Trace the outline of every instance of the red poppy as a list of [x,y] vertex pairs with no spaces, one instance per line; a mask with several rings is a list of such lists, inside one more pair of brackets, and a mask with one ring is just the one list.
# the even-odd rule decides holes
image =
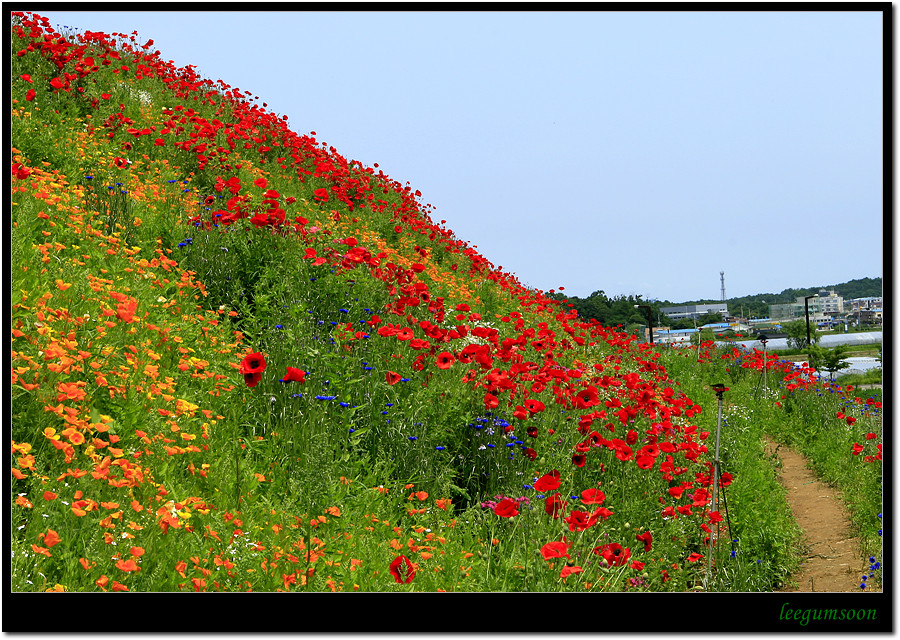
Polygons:
[[571,574],[575,574],[582,573],[583,571],[582,567],[578,566],[566,566],[561,570],[560,576],[563,580]]
[[531,414],[537,413],[545,409],[545,405],[541,401],[534,399],[526,399],[524,402],[525,407]]
[[448,369],[454,364],[455,360],[454,356],[448,352],[444,351],[437,356],[436,366],[440,369]]
[[690,562],[696,562],[703,558],[703,555],[700,554],[695,552],[688,556],[687,560]]
[[25,97],[26,101],[33,101],[35,97],[36,93],[34,89],[29,89],[29,91],[27,92]]
[[262,353],[249,353],[242,361],[240,367],[240,372],[244,377],[245,382],[249,388],[253,388],[261,381],[262,373],[266,367],[265,359]]
[[568,503],[560,497],[559,493],[555,493],[545,498],[545,512],[550,515],[555,519],[559,519],[559,512],[565,509]]
[[610,510],[606,508],[601,506],[596,509],[592,512],[591,517],[596,520],[598,517],[602,517],[605,520],[609,518],[613,514]]
[[412,581],[416,573],[415,568],[407,557],[400,555],[391,562],[389,569],[391,574],[398,584],[407,584]]
[[569,524],[569,531],[583,531],[595,524],[598,516],[574,509],[569,516],[563,519]]
[[613,439],[612,444],[615,450],[617,459],[624,461],[628,461],[632,459],[633,451],[622,439]]
[[569,546],[566,541],[555,541],[545,544],[541,549],[541,554],[544,560],[548,560],[552,558],[563,557],[571,558],[567,551]]
[[575,399],[575,406],[578,408],[589,408],[599,404],[599,395],[597,389],[591,386],[576,394]]
[[329,196],[327,190],[323,188],[319,188],[314,191],[314,199],[323,202],[327,202]]
[[534,449],[530,448],[525,448],[523,451],[523,455],[527,457],[528,459],[532,461],[536,459],[537,453]]
[[264,178],[258,178],[258,179],[254,181],[254,185],[262,189],[266,188],[267,184],[267,180]]
[[572,462],[575,466],[580,467],[584,467],[586,460],[586,455],[577,453],[572,455]]
[[501,517],[507,518],[516,516],[519,512],[517,502],[508,498],[505,498],[494,507],[494,513]]
[[544,475],[535,482],[534,487],[535,490],[540,492],[551,491],[560,487],[560,474],[558,470],[554,470],[549,473]]
[[644,552],[650,552],[652,545],[653,537],[651,532],[648,531],[644,533],[636,535],[636,539],[644,543]]
[[499,399],[494,395],[486,391],[484,398],[484,404],[487,410],[491,410],[497,408],[499,405]]
[[386,371],[386,382],[390,385],[394,385],[401,380],[401,376],[397,373],[392,371]]
[[601,546],[595,547],[592,553],[602,556],[609,566],[620,566],[625,564],[630,557],[630,549],[624,548],[619,543],[610,543]]
[[288,366],[287,365],[285,376],[280,380],[283,382],[287,382],[296,381],[301,383],[305,383],[305,378],[306,372],[300,369]]
[[583,504],[601,504],[605,499],[605,494],[598,489],[591,488],[583,491],[581,494]]

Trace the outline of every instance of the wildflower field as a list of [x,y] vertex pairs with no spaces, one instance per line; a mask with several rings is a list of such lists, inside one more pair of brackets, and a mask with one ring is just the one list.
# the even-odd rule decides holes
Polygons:
[[823,478],[841,488],[872,568],[860,589],[881,581],[882,404],[773,356],[712,344],[670,350],[642,343],[621,329],[584,321],[548,293],[526,287],[433,219],[419,191],[286,126],[286,120],[236,87],[173,66],[138,34],[58,33],[38,14],[13,12],[11,47],[11,577],[12,591],[645,592],[770,592],[787,585],[799,561],[800,535],[762,442],[766,434],[805,453]]

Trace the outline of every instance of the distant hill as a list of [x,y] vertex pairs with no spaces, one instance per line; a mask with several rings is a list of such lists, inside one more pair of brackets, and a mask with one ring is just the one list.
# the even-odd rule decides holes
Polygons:
[[[839,295],[846,299],[881,296],[883,291],[882,277],[856,279],[843,283],[817,286],[805,288],[792,288],[786,289],[779,293],[762,293],[746,296],[725,299],[731,313],[744,306],[743,315],[748,316],[763,316],[768,314],[768,305],[794,302],[799,297],[803,297],[817,293],[820,289],[833,290]],[[716,303],[722,301],[717,299],[705,299],[675,303],[660,303],[664,306],[676,306],[703,303]]]
[[[585,298],[571,297],[556,293],[549,296],[567,304],[576,309],[580,317],[587,319],[595,319],[606,327],[620,325],[627,327],[646,323],[646,310],[642,308],[634,308],[636,304],[649,305],[656,322],[662,321],[661,308],[673,306],[706,303],[720,303],[718,299],[708,299],[679,302],[644,300],[641,295],[617,296],[610,298],[601,290],[597,290]],[[747,296],[725,299],[730,312],[747,317],[766,317],[769,312],[768,305],[794,302],[797,297],[811,295],[823,288],[834,291],[846,299],[882,295],[882,277],[857,279],[838,284],[796,289],[786,289],[779,293],[763,293]],[[721,321],[715,313],[702,321]]]

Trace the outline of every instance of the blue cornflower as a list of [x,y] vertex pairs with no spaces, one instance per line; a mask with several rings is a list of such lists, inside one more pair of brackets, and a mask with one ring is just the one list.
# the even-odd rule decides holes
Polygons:
[[341,402],[339,403],[341,407],[347,408],[351,406],[350,403],[345,402]]
[[436,446],[435,449],[439,451],[445,450],[445,447],[443,446]]
[[316,398],[318,400],[332,400],[336,399],[337,396],[319,395],[317,395]]
[[407,438],[411,441],[416,441],[417,439],[417,437],[415,436],[410,436]]
[[285,326],[278,324],[274,326],[276,327],[275,328],[280,330],[285,328],[283,327]]

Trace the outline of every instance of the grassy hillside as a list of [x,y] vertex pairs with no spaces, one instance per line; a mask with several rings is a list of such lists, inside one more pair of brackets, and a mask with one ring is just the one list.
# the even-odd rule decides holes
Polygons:
[[[638,344],[635,336],[579,319],[574,311],[502,271],[431,216],[418,191],[285,126],[285,121],[225,82],[201,78],[190,68],[176,68],[137,35],[59,34],[39,15],[13,12],[11,108],[12,112],[11,327],[13,591],[131,591],[518,591],[680,591],[703,588],[712,538],[726,520],[711,502],[716,395],[707,384],[729,364],[707,346],[685,359]],[[736,483],[733,507],[766,514],[767,527],[745,524],[740,578],[707,586],[727,590],[768,590],[784,581],[792,568],[796,535],[771,468],[756,455],[762,432],[758,424],[746,444],[748,477],[769,496],[760,502],[734,472],[723,474],[718,488]],[[669,375],[672,366],[684,368],[684,386]]]

